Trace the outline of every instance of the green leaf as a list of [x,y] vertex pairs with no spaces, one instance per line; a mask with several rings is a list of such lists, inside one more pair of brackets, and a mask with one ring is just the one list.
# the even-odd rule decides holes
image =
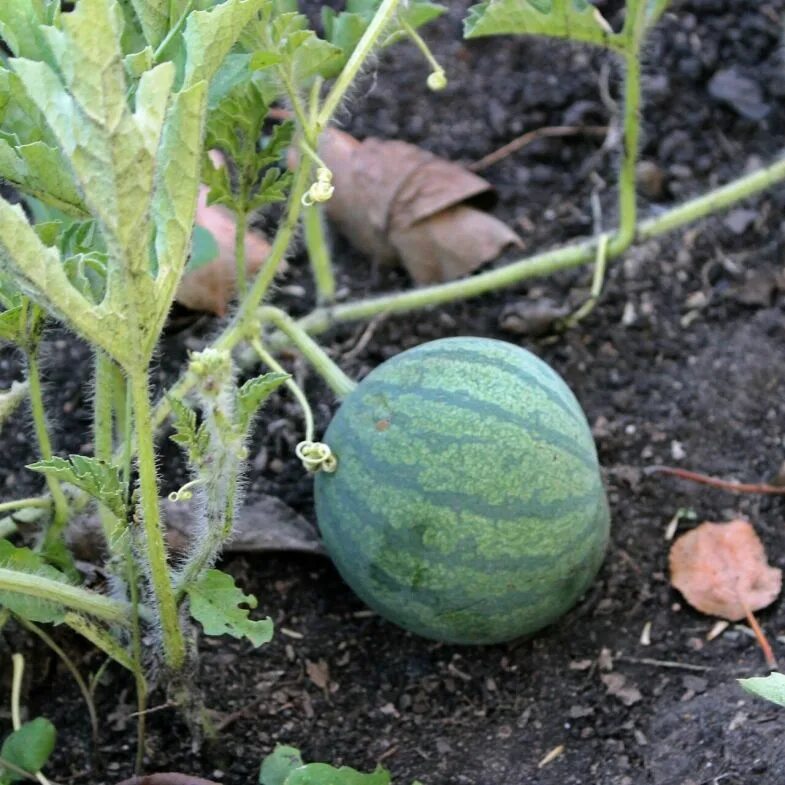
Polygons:
[[171,407],[172,424],[176,432],[170,436],[170,440],[181,446],[186,450],[190,464],[195,467],[201,466],[209,448],[209,434],[204,424],[197,426],[197,419],[196,412],[174,396],[167,397]]
[[467,39],[483,36],[509,34],[550,36],[585,42],[622,51],[625,45],[623,37],[613,33],[597,9],[586,0],[489,0],[471,7],[464,23],[464,34]]
[[379,766],[373,773],[362,773],[350,767],[337,768],[324,763],[303,764],[299,749],[284,745],[278,745],[273,752],[262,761],[259,777],[259,785],[390,785],[390,773]]
[[[0,750],[0,757],[21,769],[32,774],[39,772],[44,766],[54,750],[56,738],[56,729],[50,721],[41,717],[23,724],[6,738]],[[14,782],[24,780],[21,776],[9,771],[3,771],[0,765],[0,770],[7,782]]]
[[237,416],[240,429],[244,432],[248,427],[253,417],[261,406],[274,391],[291,377],[287,374],[270,372],[249,380],[238,390],[237,401]]
[[284,785],[389,785],[391,778],[389,772],[379,766],[373,773],[363,773],[349,767],[343,767],[337,768],[324,763],[311,763],[292,771],[286,779]]
[[747,691],[755,695],[766,699],[781,706],[785,707],[785,674],[774,672],[766,677],[756,677],[739,680],[740,685]]
[[74,485],[87,493],[102,504],[120,520],[125,520],[127,516],[126,502],[128,494],[128,488],[121,478],[121,473],[119,467],[96,458],[77,455],[70,455],[68,459],[55,457],[28,465],[28,469],[46,474],[64,482]]
[[219,246],[214,236],[209,230],[202,226],[196,225],[193,232],[190,257],[186,267],[186,272],[191,272],[213,261],[219,254]]
[[287,777],[291,772],[304,765],[299,749],[285,745],[277,745],[273,752],[265,757],[261,765],[259,776],[259,785],[284,785]]
[[169,14],[170,0],[130,0],[146,39],[154,49],[158,47],[165,37],[169,29]]
[[210,81],[219,69],[224,60],[238,40],[243,30],[268,0],[227,0],[223,3],[203,11],[195,11],[189,14],[183,39],[187,55],[183,87],[187,88],[200,81]]
[[3,311],[0,315],[0,341],[7,341],[12,343],[19,344],[23,338],[25,333],[24,314],[24,309],[22,305]]
[[214,568],[206,571],[198,581],[186,588],[190,601],[190,611],[192,616],[201,623],[206,634],[211,635],[227,634],[236,638],[248,638],[256,648],[272,639],[273,625],[271,619],[255,620],[248,619],[249,611],[257,606],[257,599],[252,595],[245,595],[235,584],[231,576]]
[[15,56],[19,56],[35,59],[47,59],[49,52],[42,30],[43,25],[51,25],[60,5],[59,0],[4,0],[0,5],[0,37],[4,40]]
[[[44,561],[40,555],[27,548],[18,548],[8,541],[0,538],[0,567],[31,575],[37,575],[66,584],[70,583],[64,574]],[[66,613],[62,607],[51,602],[20,593],[9,591],[0,591],[0,606],[5,607],[14,613],[30,621],[46,623],[61,623]]]

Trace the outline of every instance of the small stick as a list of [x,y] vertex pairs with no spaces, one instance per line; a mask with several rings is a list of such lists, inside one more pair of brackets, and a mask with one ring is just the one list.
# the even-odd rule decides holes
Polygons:
[[541,138],[549,138],[575,136],[584,134],[598,136],[604,136],[608,130],[608,126],[546,126],[525,133],[466,167],[469,171],[479,172],[499,162],[509,155],[522,149],[526,146]]
[[777,662],[772,649],[765,635],[756,618],[748,606],[744,604],[745,615],[748,622],[755,635],[757,641],[762,650],[768,667],[774,671],[778,668]]
[[706,672],[714,669],[710,666],[706,666],[667,660],[661,660],[650,658],[640,658],[620,655],[616,660],[637,664],[666,668],[691,670],[701,672]]
[[668,466],[657,465],[643,469],[645,474],[665,474],[693,482],[707,485],[734,493],[745,494],[770,494],[785,495],[785,486],[781,486],[765,484],[745,483],[724,480],[708,475]]

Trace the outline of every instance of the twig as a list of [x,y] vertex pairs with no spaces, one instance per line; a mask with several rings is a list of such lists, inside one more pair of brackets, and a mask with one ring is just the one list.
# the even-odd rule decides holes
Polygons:
[[625,656],[622,655],[615,658],[620,661],[663,668],[682,669],[701,672],[706,672],[714,669],[710,666],[705,666],[668,660],[663,660],[648,658],[640,658]]
[[643,469],[645,474],[665,474],[693,482],[707,485],[734,493],[769,494],[785,495],[785,486],[778,486],[766,484],[744,483],[729,481],[703,474],[669,466],[657,465]]
[[140,776],[135,776],[118,783],[118,785],[220,785],[216,782],[197,777],[175,772],[166,772]]
[[546,126],[525,133],[466,167],[469,171],[476,172],[482,171],[539,139],[585,135],[604,136],[608,130],[608,126]]
[[771,647],[763,631],[751,610],[745,603],[744,608],[746,618],[754,634],[757,641],[763,652],[767,666],[773,670],[778,668],[777,662]]

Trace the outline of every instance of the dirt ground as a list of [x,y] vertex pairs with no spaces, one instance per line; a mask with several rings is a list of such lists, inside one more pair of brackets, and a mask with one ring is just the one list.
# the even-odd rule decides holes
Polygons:
[[[447,335],[487,335],[526,346],[551,363],[574,389],[594,429],[613,512],[612,546],[594,588],[565,619],[530,640],[479,648],[438,645],[403,632],[365,610],[324,558],[288,555],[231,558],[225,565],[277,623],[274,642],[258,650],[227,639],[202,640],[199,678],[208,705],[224,728],[217,740],[192,753],[187,729],[171,707],[151,713],[149,770],[179,770],[238,784],[256,782],[259,760],[280,741],[301,747],[304,757],[372,769],[380,760],[403,785],[417,778],[427,785],[781,785],[785,780],[785,711],[746,695],[733,680],[765,672],[761,652],[745,627],[733,625],[712,642],[705,639],[715,620],[694,612],[668,584],[665,527],[680,507],[694,510],[698,521],[746,516],[754,522],[774,565],[785,568],[785,499],[741,496],[642,473],[646,466],[663,463],[759,482],[774,477],[785,459],[785,190],[781,186],[731,211],[631,251],[610,269],[602,301],[588,319],[567,334],[522,335],[521,306],[531,300],[580,301],[591,272],[579,270],[429,312],[381,320],[367,344],[354,352],[366,325],[342,326],[324,339],[337,361],[355,378],[404,348]],[[647,45],[642,160],[649,162],[641,210],[650,215],[778,155],[785,126],[785,67],[780,40],[785,1],[692,0],[675,4]],[[607,55],[585,48],[521,39],[460,41],[459,22],[468,3],[460,0],[428,35],[451,78],[447,91],[435,97],[424,88],[427,68],[407,44],[388,51],[360,84],[342,121],[352,134],[402,138],[455,160],[473,161],[526,130],[546,125],[607,124],[620,88],[620,72]],[[484,172],[499,191],[497,214],[517,229],[530,252],[592,232],[591,193],[599,192],[606,225],[613,225],[616,154],[594,136],[539,141]],[[132,685],[120,670],[110,669],[97,692],[102,730],[95,767],[90,771],[88,720],[75,687],[64,669],[27,639],[12,637],[30,655],[29,711],[50,717],[59,729],[58,750],[49,771],[56,782],[83,785],[115,782],[130,774],[134,740]],[[291,455],[301,427],[295,404],[282,395],[266,409],[255,435],[247,495],[273,494],[312,519],[311,484]],[[78,342],[54,330],[47,349],[48,390],[59,451],[89,451],[89,354]],[[338,237],[334,247],[343,298],[408,286],[404,273],[375,269]],[[39,480],[17,468],[34,459],[29,427],[3,432],[2,496],[12,499],[37,490]],[[159,358],[159,382],[171,379],[187,348],[198,348],[217,324],[177,311]],[[297,254],[281,282],[277,299],[297,315],[313,306],[306,262]],[[785,603],[782,598],[759,616],[780,657],[785,659]],[[304,377],[323,428],[335,403],[317,379]],[[102,660],[63,631],[55,634],[87,670]],[[21,374],[17,357],[0,354],[2,386]],[[166,482],[176,488],[179,471],[175,449],[165,446]],[[646,624],[651,624],[651,643],[640,642]],[[559,746],[562,753],[545,764],[544,757]]]

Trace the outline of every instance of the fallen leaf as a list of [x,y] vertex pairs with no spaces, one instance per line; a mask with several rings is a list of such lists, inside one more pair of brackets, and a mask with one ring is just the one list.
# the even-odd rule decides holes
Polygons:
[[500,255],[508,246],[521,246],[520,237],[505,224],[487,213],[467,204],[467,200],[490,195],[492,188],[488,182],[460,166],[407,143],[370,138],[361,142],[341,131],[331,129],[322,136],[320,154],[334,175],[335,194],[325,205],[327,214],[354,245],[380,263],[401,262],[417,284],[442,282],[466,275]]
[[626,677],[622,674],[613,672],[601,675],[601,679],[610,695],[614,696],[626,706],[631,706],[642,700],[642,695],[637,687],[633,684],[628,684]]
[[737,519],[727,523],[705,522],[678,539],[670,550],[671,584],[681,592],[689,603],[699,611],[733,621],[744,620],[748,612],[764,608],[774,601],[780,593],[782,581],[782,571],[769,566],[763,546],[751,524],[745,520]]
[[[261,495],[239,510],[236,517],[233,535],[224,548],[225,552],[257,553],[278,551],[311,553],[322,555],[324,551],[315,529],[308,521],[279,499],[268,495]],[[95,513],[71,519],[67,532],[67,543],[77,558],[85,562],[98,561],[101,557],[104,545],[101,522]],[[167,527],[166,538],[168,547],[175,553],[182,553],[186,548],[195,526],[195,509],[199,503],[196,499],[190,502],[172,502],[167,499],[161,502]]]
[[[218,247],[218,257],[185,274],[181,280],[176,295],[176,301],[190,309],[210,312],[220,316],[224,316],[236,292],[235,233],[235,220],[231,211],[220,205],[206,206],[208,189],[202,185],[199,195],[196,217],[197,225],[207,229],[214,237]],[[249,230],[245,237],[246,269],[249,279],[260,268],[269,254],[270,246],[262,234],[254,230]]]
[[329,666],[325,660],[321,659],[315,662],[306,659],[306,672],[309,678],[315,685],[321,689],[326,689],[329,683],[330,677]]

